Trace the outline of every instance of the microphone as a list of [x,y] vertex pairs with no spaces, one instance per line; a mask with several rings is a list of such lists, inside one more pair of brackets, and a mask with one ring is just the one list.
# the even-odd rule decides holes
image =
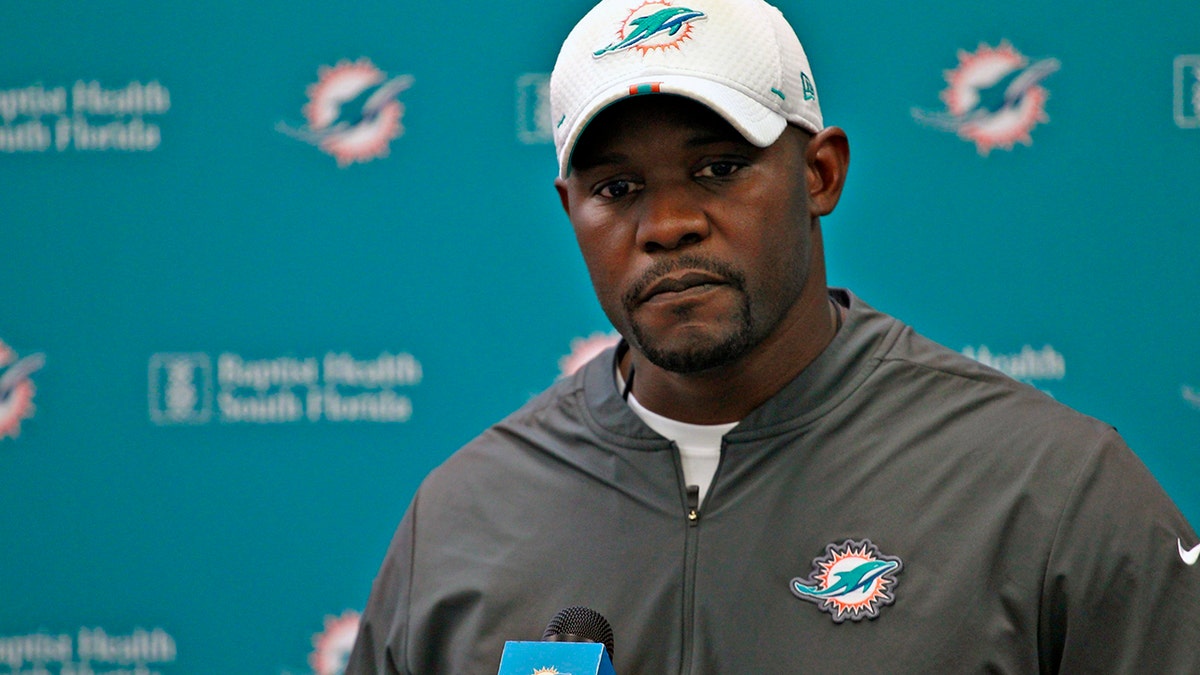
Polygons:
[[601,614],[587,607],[581,606],[572,606],[560,610],[548,625],[542,637],[543,642],[578,642],[603,644],[609,657],[613,659],[613,632],[609,623]]
[[564,675],[616,675],[612,666],[613,632],[607,620],[597,612],[587,607],[574,606],[561,609],[551,621],[544,632],[541,642],[507,641],[502,655],[498,675],[529,675],[533,673],[560,673]]

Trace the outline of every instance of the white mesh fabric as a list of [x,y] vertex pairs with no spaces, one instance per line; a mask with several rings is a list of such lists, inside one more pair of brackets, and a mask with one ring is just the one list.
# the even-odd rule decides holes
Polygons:
[[[778,10],[760,0],[606,0],[592,9],[576,26],[563,45],[551,79],[551,106],[561,175],[566,176],[571,151],[587,123],[604,107],[630,94],[630,87],[661,82],[660,92],[685,95],[712,107],[752,142],[765,146],[775,141],[788,121],[815,132],[823,127],[816,95],[805,101],[802,73],[812,81],[808,61],[797,38]],[[640,44],[596,55],[634,31],[628,20],[669,8],[694,10],[704,14],[680,26],[674,34],[667,30]]]

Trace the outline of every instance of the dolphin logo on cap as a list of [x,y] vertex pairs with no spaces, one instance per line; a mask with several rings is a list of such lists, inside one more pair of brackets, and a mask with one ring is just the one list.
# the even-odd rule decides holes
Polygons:
[[706,15],[702,12],[683,7],[666,7],[646,16],[632,18],[625,25],[634,29],[616,42],[594,52],[593,56],[600,57],[610,53],[631,48],[643,43],[658,35],[665,33],[670,36],[674,36],[690,22],[704,18]]

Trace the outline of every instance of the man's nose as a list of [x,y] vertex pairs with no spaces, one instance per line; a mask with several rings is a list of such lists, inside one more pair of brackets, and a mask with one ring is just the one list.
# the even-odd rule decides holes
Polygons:
[[652,253],[665,250],[673,250],[700,242],[709,235],[709,221],[700,203],[682,187],[660,186],[644,190],[638,224],[637,243],[645,252]]

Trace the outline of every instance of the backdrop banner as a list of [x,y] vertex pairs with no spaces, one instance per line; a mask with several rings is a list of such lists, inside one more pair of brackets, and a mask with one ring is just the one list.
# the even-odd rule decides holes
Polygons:
[[[464,443],[615,339],[597,303],[555,190],[547,85],[559,43],[591,2],[442,4],[370,0],[354,3],[112,0],[104,3],[16,1],[0,8],[0,523],[0,675],[338,674],[386,547],[421,478]],[[1155,4],[1028,0],[904,3],[778,1],[809,51],[827,123],[846,129],[854,156],[842,204],[823,223],[831,280],[938,341],[1116,426],[1193,523],[1200,523],[1200,228],[1196,217],[1200,145],[1200,4],[1175,0]]]

